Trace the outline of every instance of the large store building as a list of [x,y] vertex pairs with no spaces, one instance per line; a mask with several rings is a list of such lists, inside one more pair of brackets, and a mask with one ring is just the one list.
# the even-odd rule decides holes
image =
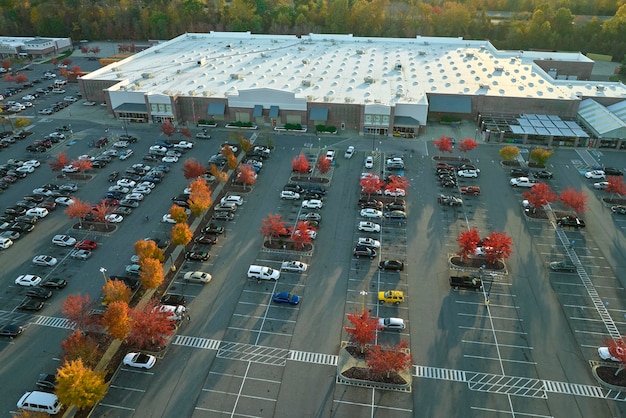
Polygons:
[[[447,117],[475,120],[484,140],[586,146],[626,147],[626,113],[611,111],[612,106],[626,109],[626,86],[620,83],[589,82],[594,62],[580,53],[498,51],[487,41],[468,41],[458,38],[419,38],[412,39],[362,38],[345,35],[312,34],[302,37],[213,32],[204,34],[185,34],[93,72],[79,79],[82,93],[87,100],[104,102],[116,118],[139,122],[160,123],[167,119],[178,124],[209,120],[222,125],[233,121],[279,128],[286,124],[299,124],[313,131],[318,125],[382,136],[417,136],[423,127]],[[612,123],[608,132],[604,123],[610,119]]]

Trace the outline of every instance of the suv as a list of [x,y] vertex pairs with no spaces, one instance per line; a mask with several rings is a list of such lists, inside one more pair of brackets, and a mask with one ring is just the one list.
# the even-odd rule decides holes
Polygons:
[[353,253],[358,259],[362,256],[368,257],[372,260],[377,254],[377,253],[375,249],[365,245],[357,245],[354,249]]
[[300,185],[294,184],[288,184],[283,187],[283,191],[291,191],[300,194],[304,192],[305,190]]
[[256,265],[250,265],[247,274],[248,278],[256,279],[257,281],[266,280],[271,280],[276,281],[280,276],[280,272],[269,267]]
[[605,167],[603,170],[606,176],[623,176],[624,174],[620,169],[611,167]]
[[398,304],[404,301],[404,295],[402,291],[392,290],[388,290],[386,291],[382,291],[378,292],[378,300],[380,304],[387,303],[391,303]]

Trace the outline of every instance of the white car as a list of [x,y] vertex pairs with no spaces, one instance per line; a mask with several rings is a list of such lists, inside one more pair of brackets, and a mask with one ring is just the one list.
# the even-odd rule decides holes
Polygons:
[[133,353],[131,352],[126,355],[123,360],[123,364],[130,367],[149,369],[155,365],[156,361],[156,357],[154,356],[142,353]]
[[585,173],[585,178],[590,179],[604,179],[606,176],[604,171],[600,170],[593,170]]
[[161,305],[153,308],[153,312],[157,313],[158,312],[167,314],[167,319],[174,321],[179,321],[184,318],[186,309],[185,306],[180,305],[176,306],[172,305]]
[[29,166],[23,165],[22,166],[17,168],[16,171],[16,172],[25,173],[29,174],[34,172],[35,171],[35,167],[28,165]]
[[378,324],[381,329],[386,330],[400,330],[405,329],[405,325],[403,319],[390,317],[391,318],[379,318],[378,320]]
[[148,187],[142,187],[138,186],[133,189],[132,190],[132,194],[136,193],[144,195],[149,194],[151,193],[152,189]]
[[593,186],[595,189],[602,190],[606,189],[609,185],[609,183],[605,181],[601,182],[595,182]]
[[192,149],[194,145],[194,143],[193,142],[185,141],[181,141],[174,145],[174,148],[185,149]]
[[163,216],[161,222],[166,223],[170,223],[174,224],[177,223],[176,220],[175,221],[169,213],[164,215]]
[[78,249],[71,252],[70,256],[75,259],[86,260],[90,257],[92,253],[90,250]]
[[110,149],[102,153],[102,156],[107,156],[113,158],[118,156],[118,150],[114,149]]
[[369,173],[361,173],[361,179],[367,179],[380,180],[380,177],[376,174],[368,172]]
[[397,197],[402,197],[406,196],[406,194],[405,190],[398,188],[394,189],[385,189],[384,194],[384,195],[388,196]]
[[37,256],[36,256],[32,259],[32,263],[39,266],[51,267],[56,265],[58,261],[56,258],[48,255],[39,255]]
[[140,201],[144,199],[144,195],[139,193],[129,193],[131,194],[127,194],[124,198],[126,200],[135,200]]
[[224,197],[220,200],[221,205],[222,204],[229,203],[234,203],[240,207],[243,203],[243,199],[241,196],[237,195],[228,195]]
[[344,158],[349,159],[354,155],[355,150],[354,146],[349,146],[344,154]]
[[65,135],[59,132],[53,132],[47,135],[49,136],[47,137],[51,138],[62,139],[60,140],[65,139]]
[[70,164],[65,166],[64,167],[62,170],[63,173],[74,173],[78,172],[78,168]]
[[115,223],[119,223],[123,221],[123,216],[116,214],[110,214],[105,216],[105,220],[108,222]]
[[367,156],[364,162],[364,167],[367,169],[371,169],[373,168],[374,162],[373,156]]
[[[307,231],[310,239],[315,240],[317,235],[317,233],[315,230],[309,229]],[[293,237],[302,235],[300,230],[295,230],[293,233]]]
[[381,228],[380,224],[375,223],[368,221],[360,221],[359,224],[358,229],[359,231],[370,232],[380,232]]
[[162,162],[167,163],[175,163],[178,161],[178,157],[174,156],[166,156],[162,158]]
[[15,284],[20,286],[31,287],[36,286],[42,281],[41,277],[29,274],[25,275],[21,275],[15,279]]
[[42,207],[37,207],[29,209],[25,212],[25,215],[39,218],[43,218],[47,216],[49,213],[47,209]]
[[[616,362],[621,362],[621,360],[615,357],[613,357],[609,351],[608,347],[600,347],[597,349],[599,357],[603,360],[606,360]],[[618,347],[615,348],[619,350],[623,348],[618,346]]]
[[373,248],[380,248],[381,244],[380,241],[367,237],[359,237],[358,240],[357,245],[370,247]]
[[187,272],[183,277],[184,281],[203,283],[207,283],[211,281],[212,277],[210,274],[203,272],[199,271],[195,271],[193,272]]
[[134,181],[126,178],[122,178],[116,182],[117,185],[122,187],[133,188],[135,187],[137,183]]
[[66,235],[55,235],[52,240],[52,243],[59,246],[66,247],[73,246],[77,243],[76,239],[70,236]]
[[72,103],[76,102],[78,99],[76,97],[70,96],[66,96],[65,98],[64,96],[64,101]]
[[114,142],[112,146],[116,148],[126,148],[129,146],[129,142],[127,141],[123,141],[124,140],[120,141]]
[[369,208],[365,208],[367,209],[362,209],[360,212],[360,216],[367,218],[374,218],[379,219],[383,217],[383,212],[375,209]]
[[125,194],[130,192],[130,190],[128,187],[124,187],[117,185],[113,185],[108,188],[108,191],[111,192],[123,193]]
[[155,184],[151,182],[147,181],[146,181],[139,183],[135,186],[138,188],[146,188],[153,189],[155,186]]
[[469,169],[465,170],[461,170],[457,172],[457,176],[459,177],[468,178],[476,178],[478,177],[479,171],[478,169],[474,170],[472,169]]
[[282,198],[280,199],[292,200],[296,200],[300,199],[300,194],[292,191],[284,191],[286,190],[282,191],[280,197]]
[[162,146],[156,145],[149,147],[149,151],[156,153],[161,153],[165,154],[167,152],[167,148]]
[[26,108],[33,107],[33,103],[29,101],[25,101],[27,102],[23,102],[22,105],[26,107]]
[[55,203],[67,206],[72,205],[74,202],[75,201],[71,198],[63,196],[62,196],[55,199]]
[[140,163],[135,163],[137,164],[133,164],[132,167],[134,169],[142,170],[146,172],[150,171],[152,167],[148,165]]
[[31,166],[36,168],[40,166],[41,164],[38,160],[34,160],[28,160],[23,163],[23,166]]
[[10,238],[6,237],[0,237],[0,249],[7,249],[13,245],[13,241]]
[[24,101],[31,101],[36,99],[36,97],[32,95],[26,95],[21,98]]
[[121,160],[125,160],[129,158],[130,156],[134,154],[133,150],[131,149],[126,149],[122,151],[119,154],[118,158]]
[[284,261],[281,265],[281,270],[287,271],[298,272],[303,272],[307,271],[308,267],[308,265],[304,263],[297,261]]
[[305,200],[303,201],[301,206],[302,208],[313,209],[321,209],[323,205],[322,200],[313,199],[311,200]]

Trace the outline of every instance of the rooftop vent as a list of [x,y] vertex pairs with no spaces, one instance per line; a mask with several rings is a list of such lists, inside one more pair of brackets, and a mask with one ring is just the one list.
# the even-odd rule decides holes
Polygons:
[[310,60],[308,59],[303,59],[302,62],[303,64],[308,65],[310,62]]
[[502,72],[504,71],[504,67],[502,66],[496,66],[494,69],[495,72]]
[[203,57],[198,60],[197,61],[197,65],[204,66],[206,63],[206,58]]
[[241,75],[237,73],[231,73],[230,76],[231,79],[236,80],[241,79]]
[[395,65],[395,69],[398,70],[402,70],[402,64],[400,62],[396,62]]
[[303,47],[298,47],[299,52],[300,51],[304,51],[306,49]]
[[424,51],[420,51],[422,50],[418,51],[418,55],[422,56],[426,55],[426,52]]
[[365,50],[364,50],[358,49],[360,50],[356,50],[356,53],[359,55],[363,55],[365,54]]
[[603,91],[605,90],[605,86],[600,84],[599,84],[595,86],[597,91]]
[[424,41],[423,44],[425,45],[429,45],[429,42],[428,41]]
[[143,79],[149,79],[153,78],[153,74],[151,73],[142,73],[141,76]]
[[364,79],[364,82],[368,84],[372,84],[374,83],[374,79],[370,76],[366,76]]
[[482,83],[480,84],[479,85],[480,89],[485,89],[487,90],[491,87],[487,84]]
[[312,85],[311,80],[307,79],[303,79],[301,84],[304,86],[310,87]]
[[472,52],[466,52],[465,56],[468,57],[474,57],[474,53]]

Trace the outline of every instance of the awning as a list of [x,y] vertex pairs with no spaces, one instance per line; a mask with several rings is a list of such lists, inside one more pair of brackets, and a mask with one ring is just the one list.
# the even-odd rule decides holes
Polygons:
[[277,119],[278,117],[279,110],[279,106],[271,106],[270,109],[269,113],[269,117],[272,119]]
[[148,114],[145,103],[124,103],[114,108],[114,112],[142,113]]
[[416,127],[420,126],[420,122],[412,117],[404,116],[395,116],[394,119],[394,126],[397,127]]
[[263,106],[261,105],[256,105],[254,106],[253,117],[258,118],[256,117],[261,117],[262,115],[263,110]]
[[311,108],[310,115],[310,119],[314,121],[326,121],[328,118],[328,108],[314,107],[315,108]]
[[225,103],[221,103],[215,102],[209,104],[207,115],[224,115],[225,111]]

